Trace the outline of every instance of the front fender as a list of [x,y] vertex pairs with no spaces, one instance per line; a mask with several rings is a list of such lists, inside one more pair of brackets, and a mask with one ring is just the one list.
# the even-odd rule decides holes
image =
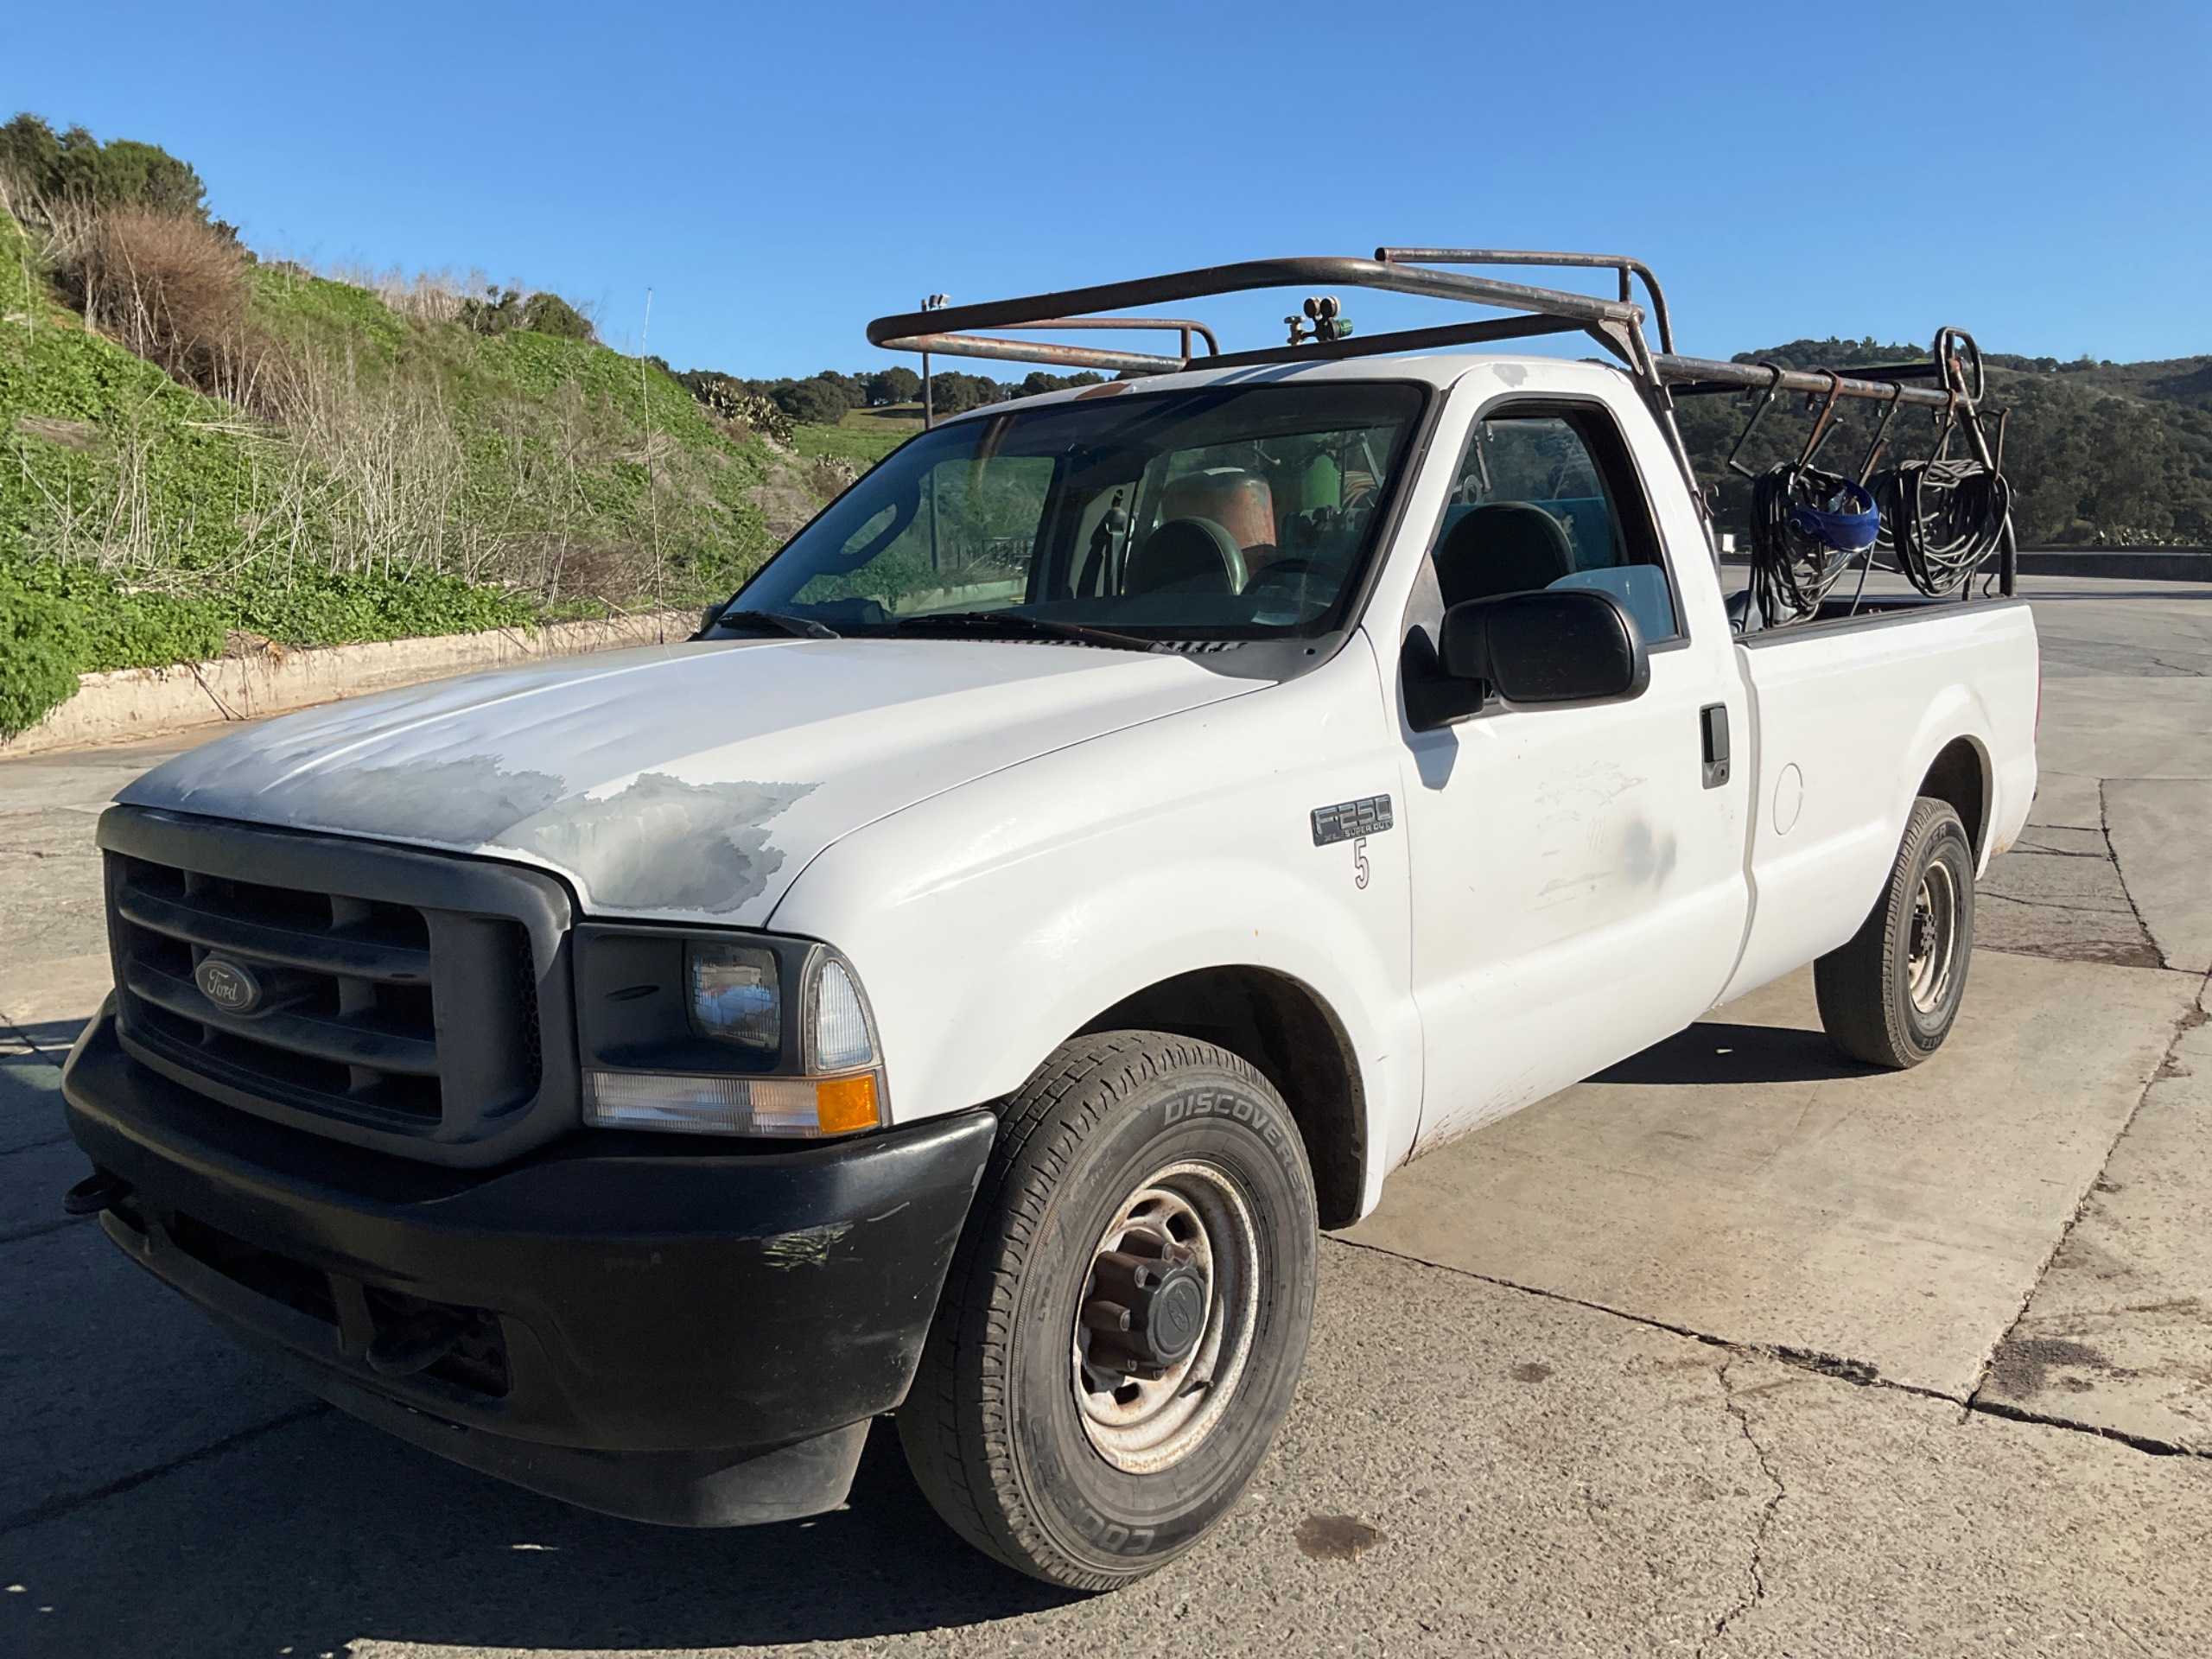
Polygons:
[[772,918],[775,929],[830,941],[853,961],[867,989],[882,1039],[893,1116],[901,1122],[965,1109],[1014,1092],[1058,1045],[1116,1002],[1163,980],[1205,968],[1244,965],[1296,979],[1325,1003],[1346,1036],[1363,1078],[1368,1202],[1411,1143],[1418,1114],[1420,1041],[1403,976],[1408,945],[1404,831],[1316,847],[1310,817],[1314,807],[1389,793],[1393,786],[1371,658],[1363,643],[1301,680],[1046,755],[916,805],[842,840],[804,870]]

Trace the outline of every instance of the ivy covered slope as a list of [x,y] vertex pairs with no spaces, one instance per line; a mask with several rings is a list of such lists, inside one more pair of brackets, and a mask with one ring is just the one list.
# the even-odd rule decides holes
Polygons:
[[376,293],[282,265],[238,264],[236,321],[164,368],[128,349],[66,303],[49,246],[0,210],[0,735],[22,728],[68,694],[79,671],[170,664],[262,645],[315,645],[447,632],[726,595],[772,549],[767,499],[783,524],[811,510],[817,494],[792,458],[702,406],[661,369],[582,339],[517,326],[486,333],[450,295],[398,311]]

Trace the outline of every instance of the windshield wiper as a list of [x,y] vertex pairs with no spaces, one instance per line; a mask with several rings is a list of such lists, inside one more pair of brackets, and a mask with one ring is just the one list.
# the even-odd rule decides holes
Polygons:
[[742,609],[727,611],[716,617],[714,626],[760,629],[802,638],[837,639],[842,637],[835,630],[819,621],[785,613],[758,610]]
[[961,611],[910,616],[896,620],[892,626],[901,632],[924,633],[934,632],[1020,639],[1046,639],[1122,650],[1155,652],[1166,649],[1160,641],[1087,626],[1044,619],[1014,611]]

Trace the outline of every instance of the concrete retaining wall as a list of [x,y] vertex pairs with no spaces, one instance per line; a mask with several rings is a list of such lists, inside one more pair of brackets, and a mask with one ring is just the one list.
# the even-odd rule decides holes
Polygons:
[[559,655],[684,639],[697,626],[696,613],[681,612],[448,636],[313,649],[272,648],[266,652],[200,663],[82,675],[79,690],[35,727],[0,745],[0,758],[149,739],[210,722],[250,719],[538,656]]

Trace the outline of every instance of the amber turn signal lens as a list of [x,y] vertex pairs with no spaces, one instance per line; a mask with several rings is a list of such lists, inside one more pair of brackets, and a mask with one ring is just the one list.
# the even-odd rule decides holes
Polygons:
[[874,1074],[864,1073],[816,1082],[817,1131],[824,1135],[844,1134],[876,1128],[880,1121]]

